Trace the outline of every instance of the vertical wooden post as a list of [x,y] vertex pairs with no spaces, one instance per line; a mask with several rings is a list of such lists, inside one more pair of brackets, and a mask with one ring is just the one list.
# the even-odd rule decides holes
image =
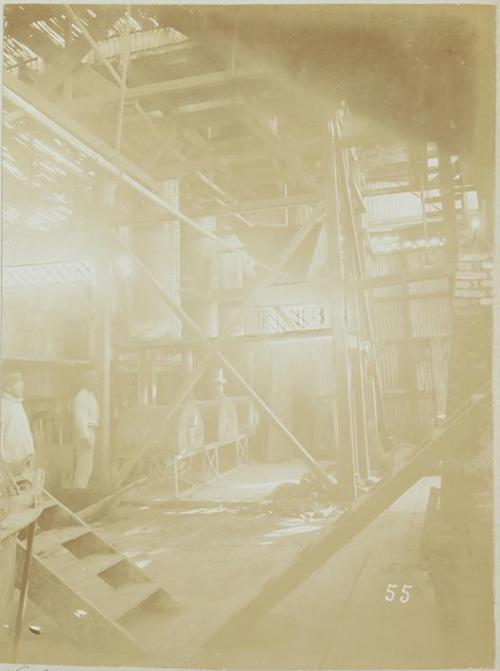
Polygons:
[[[369,477],[369,464],[366,403],[365,401],[362,353],[361,349],[362,345],[360,337],[357,340],[357,349],[352,353],[351,366],[351,379],[352,401],[353,412],[352,412],[357,458],[357,472],[361,478],[365,479]],[[354,298],[358,299],[359,295]]]
[[21,632],[24,620],[28,591],[33,551],[33,545],[36,526],[36,520],[29,525],[27,532],[27,541],[20,590],[13,642],[12,656],[15,663],[17,661],[19,642],[21,636]]
[[95,309],[95,367],[99,381],[97,397],[100,410],[100,421],[99,442],[97,448],[95,470],[101,484],[105,487],[110,483],[110,420],[111,408],[110,404],[111,384],[111,338],[112,304],[111,247],[111,242],[107,229],[106,214],[112,206],[114,197],[114,185],[109,179],[101,185],[98,202],[101,211],[101,215],[96,223],[97,227],[95,238],[96,242],[95,256],[96,266]]
[[456,263],[458,252],[458,226],[455,207],[454,197],[452,168],[449,153],[441,146],[438,151],[439,169],[439,177],[443,212],[446,229],[448,257],[450,263]]
[[338,444],[338,472],[339,496],[344,502],[353,501],[356,495],[350,400],[348,378],[348,360],[346,330],[346,305],[344,283],[344,261],[341,246],[342,231],[340,209],[338,165],[338,130],[336,120],[331,118],[328,122],[328,175],[325,198],[326,204],[326,227],[330,273],[331,307],[331,326],[334,337],[334,369],[337,406]]
[[[344,196],[349,227],[347,231],[351,240],[355,273],[359,277],[366,277],[364,251],[355,220],[354,210],[351,198],[347,165],[347,150],[345,150],[339,163],[339,168],[341,175],[340,181]],[[380,373],[376,355],[373,362],[374,366],[374,385],[376,396],[377,428],[377,434],[376,441],[380,438],[386,450],[389,445],[385,416],[384,400]],[[374,342],[374,330],[372,322],[370,300],[367,292],[363,291],[361,295],[361,301],[360,305],[367,337]]]
[[153,375],[152,354],[151,350],[143,350],[139,352],[138,363],[138,400],[141,405],[148,405],[152,400],[152,388]]
[[[409,407],[409,441],[415,440],[418,433],[418,412],[419,406],[417,376],[415,365],[417,359],[414,355],[412,340],[412,306],[410,288],[408,284],[405,283],[401,285],[401,300],[402,316],[405,342],[401,346],[403,350],[402,354],[401,361],[403,367],[402,376],[404,380],[405,388],[408,392],[407,400]],[[400,271],[403,275],[409,271],[407,258],[405,256],[405,251],[400,251]]]

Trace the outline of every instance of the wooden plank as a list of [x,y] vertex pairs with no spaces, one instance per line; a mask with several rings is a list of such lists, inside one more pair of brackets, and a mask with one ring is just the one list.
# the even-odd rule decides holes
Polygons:
[[114,620],[118,620],[126,616],[133,610],[143,605],[145,601],[160,591],[158,585],[154,583],[146,583],[142,584],[132,583],[118,588],[114,590],[111,599],[106,599],[102,604],[102,609]]
[[92,532],[86,527],[78,525],[61,527],[45,531],[35,536],[35,553],[40,554],[54,547],[83,536]]
[[454,273],[454,268],[453,264],[448,264],[441,266],[437,266],[421,270],[404,272],[399,274],[385,275],[377,277],[368,277],[347,281],[347,288],[359,290],[369,290],[429,280],[449,278],[453,277]]
[[[94,579],[102,572],[112,568],[118,564],[127,561],[125,557],[116,553],[104,554],[100,553],[91,555],[82,559],[77,559],[73,556],[73,562],[64,564],[64,566],[57,569],[58,574],[73,584],[90,576]],[[46,559],[47,565],[51,568],[55,569],[50,559]]]
[[130,490],[143,484],[148,480],[144,477],[125,486],[108,495],[99,501],[77,512],[80,518],[87,522],[91,522],[103,514],[109,512],[110,509],[119,503],[123,496],[125,496]]
[[451,416],[445,426],[438,430],[434,436],[428,436],[419,446],[413,457],[401,466],[386,480],[379,483],[375,488],[358,499],[347,513],[335,521],[318,540],[305,547],[292,561],[287,568],[265,584],[253,599],[236,613],[216,632],[205,642],[204,647],[219,648],[226,646],[234,641],[265,613],[284,598],[322,566],[336,553],[344,547],[415,483],[427,474],[430,467],[439,461],[448,450],[453,449],[454,438],[463,428],[480,419],[484,410],[491,402],[491,393],[483,389],[480,393],[474,395]]

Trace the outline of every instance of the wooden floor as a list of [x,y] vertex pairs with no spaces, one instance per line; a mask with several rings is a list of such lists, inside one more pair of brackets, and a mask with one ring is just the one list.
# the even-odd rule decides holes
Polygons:
[[[428,568],[420,561],[419,548],[427,493],[434,479],[426,478],[420,482],[317,573],[265,617],[256,627],[246,646],[226,653],[217,660],[224,666],[247,668],[364,668],[370,669],[407,668],[441,668],[447,666],[442,633]],[[402,586],[411,585],[409,602],[401,604],[398,599],[388,603],[385,598],[388,584]]]
[[[362,669],[445,668],[447,663],[432,585],[427,568],[421,561],[419,549],[425,507],[432,478],[424,478],[362,533],[253,627],[242,643],[215,655],[200,650],[199,646],[228,615],[248,600],[262,584],[323,529],[327,519],[302,517],[288,518],[223,510],[224,506],[175,512],[153,505],[121,506],[100,523],[101,532],[169,591],[180,606],[180,614],[156,632],[148,631],[157,653],[156,658],[140,660],[142,665],[201,668],[217,667],[249,669],[350,668]],[[408,603],[386,602],[385,597],[388,584],[412,585]],[[84,664],[87,658],[73,649],[69,663]],[[49,662],[47,655],[50,631],[44,631],[44,661]],[[31,640],[31,662],[37,661],[33,649],[39,641]]]

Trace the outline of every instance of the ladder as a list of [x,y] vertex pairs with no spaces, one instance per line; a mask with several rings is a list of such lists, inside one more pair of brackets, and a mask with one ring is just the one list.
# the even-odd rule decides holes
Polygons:
[[[33,543],[33,552],[29,590],[29,598],[55,622],[63,627],[64,635],[70,637],[78,644],[100,653],[112,652],[139,658],[149,654],[159,641],[168,621],[178,610],[170,596],[152,579],[109,543],[81,518],[44,490],[42,506]],[[18,540],[18,546],[23,564],[26,550],[26,540]]]

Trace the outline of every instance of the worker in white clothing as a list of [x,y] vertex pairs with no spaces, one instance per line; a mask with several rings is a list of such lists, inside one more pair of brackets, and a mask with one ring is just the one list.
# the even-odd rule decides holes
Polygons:
[[97,389],[97,375],[93,370],[83,376],[82,387],[74,399],[73,404],[73,419],[76,459],[74,479],[74,487],[78,489],[87,489],[93,471],[96,433],[99,422],[99,408],[95,393]]
[[23,406],[24,382],[22,374],[16,371],[3,375],[3,392],[1,400],[1,437],[0,448],[3,465],[8,469],[10,476],[19,482],[32,480],[34,473],[34,443],[29,421]]

